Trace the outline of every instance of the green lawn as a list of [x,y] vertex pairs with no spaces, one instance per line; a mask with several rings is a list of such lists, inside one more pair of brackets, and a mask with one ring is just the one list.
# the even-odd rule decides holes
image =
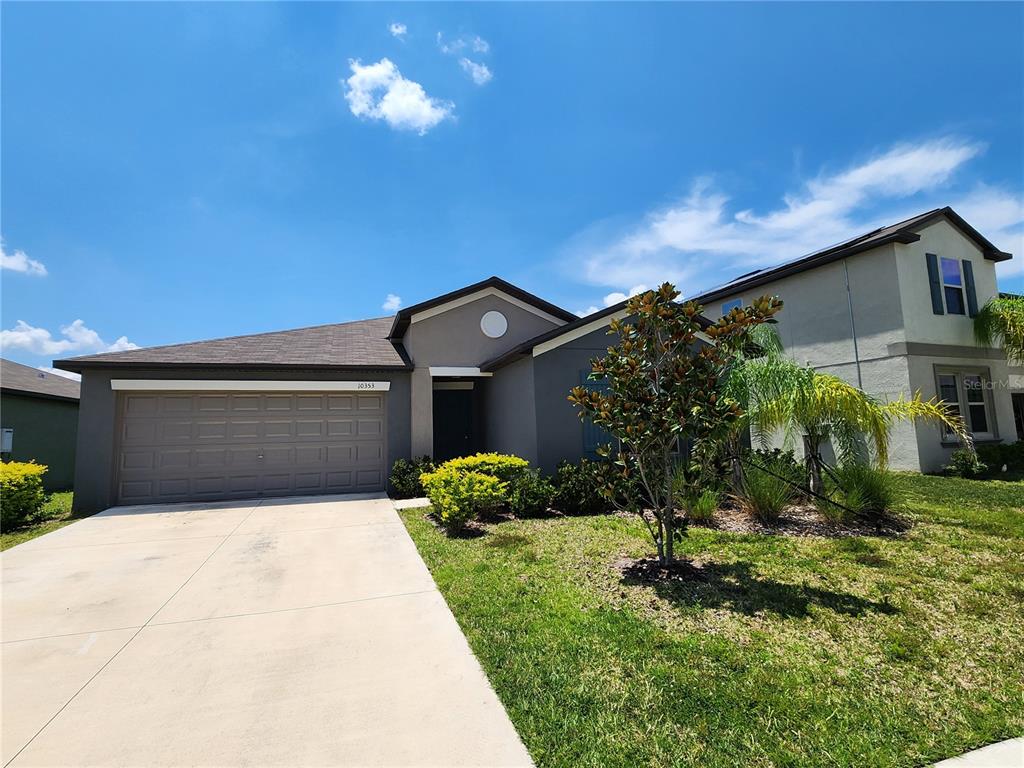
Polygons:
[[407,527],[537,764],[542,767],[675,766],[918,766],[1024,732],[1024,484],[903,475],[898,480],[913,527],[903,538],[805,538],[740,534],[693,528],[681,551],[704,569],[704,580],[650,586],[623,579],[620,562],[651,552],[642,523],[629,517],[603,516],[501,522],[479,538],[448,539],[416,508],[402,513]]
[[58,529],[74,521],[71,510],[73,492],[58,492],[50,495],[39,515],[29,524],[9,531],[5,529],[0,535],[0,552],[16,545]]

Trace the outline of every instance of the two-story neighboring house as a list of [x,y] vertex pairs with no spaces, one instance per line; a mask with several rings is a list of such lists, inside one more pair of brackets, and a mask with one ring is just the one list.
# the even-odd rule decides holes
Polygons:
[[[1012,256],[1001,251],[947,206],[889,226],[773,268],[756,271],[696,297],[705,307],[705,314],[712,318],[761,295],[777,295],[786,303],[777,326],[787,353],[798,362],[838,376],[885,400],[920,392],[925,399],[935,396],[956,405],[977,442],[1013,442],[1024,437],[1024,368],[1009,366],[1002,350],[978,346],[973,337],[973,318],[986,301],[998,294],[995,264]],[[940,470],[957,443],[935,423],[897,424],[892,435],[891,464],[894,468],[930,472]]]

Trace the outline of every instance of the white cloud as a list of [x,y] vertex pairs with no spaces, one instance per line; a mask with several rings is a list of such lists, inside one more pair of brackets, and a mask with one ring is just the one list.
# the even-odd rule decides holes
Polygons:
[[407,27],[404,23],[396,22],[392,22],[388,27],[389,33],[394,37],[401,39],[403,39],[407,33]]
[[43,366],[37,366],[38,370],[54,375],[60,376],[66,378],[76,381],[81,381],[81,375],[77,373],[66,371],[51,367]]
[[47,270],[44,264],[37,260],[31,259],[22,250],[17,250],[12,254],[8,254],[4,249],[3,241],[0,241],[0,269],[13,271],[35,276],[47,276]]
[[575,314],[580,317],[585,317],[598,311],[598,307],[592,305],[583,310],[576,310]]
[[382,305],[382,309],[386,311],[396,311],[401,307],[402,301],[401,297],[397,295],[389,293]]
[[605,307],[609,307],[613,305],[624,301],[633,296],[643,293],[649,290],[647,286],[642,284],[638,284],[629,289],[628,292],[612,292],[603,297],[603,303]]
[[1019,194],[983,187],[960,202],[935,194],[947,188],[957,171],[984,150],[980,143],[948,137],[911,144],[899,144],[843,171],[820,174],[783,198],[775,209],[763,213],[735,209],[728,194],[715,188],[710,178],[697,179],[684,199],[648,215],[642,223],[623,234],[582,250],[585,280],[591,284],[612,287],[638,283],[655,284],[671,279],[688,295],[755,267],[770,265],[808,253],[932,207],[950,204],[989,237],[1003,236],[1013,244],[1021,241],[1021,200]]
[[345,81],[346,88],[345,95],[353,115],[363,118],[385,121],[390,127],[400,130],[413,130],[422,135],[447,118],[452,116],[455,104],[428,96],[420,84],[402,76],[395,64],[385,57],[373,64],[363,65],[357,60],[349,60],[350,68],[353,74]]
[[485,64],[475,62],[467,58],[462,57],[459,62],[461,67],[477,85],[484,85],[492,79],[493,75],[489,68]]
[[[966,195],[950,204],[966,220],[997,247],[1013,255],[1012,260],[996,263],[997,276],[1000,280],[1024,277],[1024,196],[1016,195],[1006,189],[979,184]],[[1009,289],[1018,292],[1024,289],[1023,283]]]
[[439,50],[446,55],[453,55],[458,54],[468,49],[476,53],[487,54],[490,50],[490,44],[485,40],[479,36],[466,37],[462,36],[446,42],[443,33],[437,32],[436,39]]
[[113,344],[107,344],[97,332],[87,327],[80,318],[60,329],[62,338],[56,338],[46,329],[32,326],[19,319],[13,329],[0,331],[0,349],[19,349],[34,355],[48,356],[59,355],[71,352],[113,352],[137,349],[138,345],[131,342],[124,336],[119,337]]

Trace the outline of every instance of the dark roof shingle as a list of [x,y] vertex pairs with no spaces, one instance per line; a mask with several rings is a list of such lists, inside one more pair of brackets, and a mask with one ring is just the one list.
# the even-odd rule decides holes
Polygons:
[[78,400],[80,396],[80,383],[67,377],[47,372],[4,359],[0,359],[0,388],[6,391],[19,392],[57,398]]
[[920,240],[917,231],[941,218],[945,218],[981,249],[986,259],[994,261],[1004,261],[1012,258],[1011,254],[999,250],[952,209],[948,206],[929,211],[894,224],[883,227],[775,266],[747,273],[729,282],[706,291],[693,298],[703,303],[727,296],[733,293],[760,285],[893,242],[908,244]]
[[410,367],[403,348],[386,339],[393,321],[392,317],[379,318],[290,330],[84,356],[55,361],[55,366],[65,370],[78,371],[86,367],[111,366],[207,366],[257,368],[303,367],[312,368],[354,368],[405,369]]

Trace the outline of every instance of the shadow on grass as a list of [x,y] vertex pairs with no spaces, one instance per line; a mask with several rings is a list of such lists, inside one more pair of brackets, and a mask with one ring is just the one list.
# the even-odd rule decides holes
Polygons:
[[825,608],[844,615],[859,616],[868,613],[896,614],[898,609],[887,602],[877,602],[846,593],[804,585],[789,584],[758,576],[750,564],[744,562],[695,564],[683,561],[677,563],[670,569],[663,566],[653,557],[622,564],[622,584],[653,589],[657,596],[681,608],[705,608],[729,610],[749,616],[764,612],[771,612],[783,617],[796,618],[808,616],[813,606]]

